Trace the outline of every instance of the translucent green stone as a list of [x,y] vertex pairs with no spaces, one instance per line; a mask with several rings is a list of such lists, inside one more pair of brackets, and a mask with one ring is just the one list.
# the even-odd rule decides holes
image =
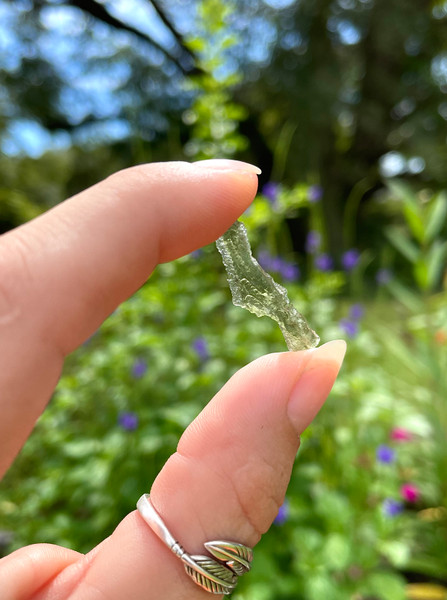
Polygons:
[[289,350],[296,351],[315,347],[319,341],[319,337],[309,326],[305,319],[290,302],[285,288],[274,281],[272,277],[263,270],[252,254],[245,226],[237,220],[216,242],[217,247],[221,255],[225,267],[234,305],[245,308],[259,317],[267,316],[276,321],[279,325]]

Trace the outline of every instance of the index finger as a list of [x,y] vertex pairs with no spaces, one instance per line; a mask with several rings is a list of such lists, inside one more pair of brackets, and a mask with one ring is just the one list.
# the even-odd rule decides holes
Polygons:
[[4,356],[0,362],[1,409],[3,417],[1,423],[2,455],[0,459],[0,474],[4,471],[30,431],[58,380],[64,356],[84,341],[119,304],[141,286],[157,263],[173,259],[212,241],[224,232],[252,201],[257,185],[256,168],[244,163],[223,160],[198,163],[162,163],[138,166],[120,172],[56,207],[44,215],[0,238],[0,331]]

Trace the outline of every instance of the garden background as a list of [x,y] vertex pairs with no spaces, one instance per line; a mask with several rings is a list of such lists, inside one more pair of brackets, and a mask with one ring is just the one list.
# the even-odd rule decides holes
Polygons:
[[[345,363],[331,398],[303,439],[287,496],[273,527],[257,547],[253,571],[240,581],[234,600],[440,600],[447,598],[447,159],[447,2],[422,0],[170,0],[17,0],[13,3],[0,0],[0,228],[4,232],[121,168],[148,161],[229,157],[250,161],[262,167],[259,196],[244,216],[256,258],[286,289],[324,341],[343,336],[349,342]],[[24,449],[0,485],[0,555],[26,544],[45,541],[87,551],[110,533],[150,483],[176,445],[181,432],[234,371],[261,354],[286,349],[276,324],[233,306],[220,257],[212,245],[174,262],[160,266],[147,284],[117,310],[68,361],[55,394]]]

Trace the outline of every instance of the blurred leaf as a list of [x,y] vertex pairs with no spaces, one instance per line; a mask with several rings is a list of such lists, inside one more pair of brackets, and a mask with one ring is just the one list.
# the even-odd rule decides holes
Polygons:
[[384,572],[373,573],[367,580],[365,588],[365,593],[372,595],[377,595],[380,600],[406,600],[405,581],[403,578],[398,575],[391,572]]
[[188,47],[193,51],[196,52],[202,52],[205,48],[205,40],[202,38],[195,37],[197,38],[190,38],[187,42]]
[[81,439],[75,441],[65,442],[61,450],[67,457],[78,459],[85,458],[97,454],[100,449],[102,444],[99,440],[89,440]]
[[410,554],[410,549],[408,543],[393,540],[391,541],[386,541],[379,545],[379,549],[382,553],[391,563],[394,566],[401,569],[407,565]]
[[437,578],[441,577],[447,580],[447,567],[445,559],[445,553],[441,554],[437,548],[438,552],[429,554],[417,553],[411,558],[408,568],[414,572],[422,573],[432,578]]
[[406,258],[412,263],[416,263],[420,255],[420,251],[414,243],[397,227],[390,227],[386,229],[385,233],[388,239],[393,246]]
[[386,180],[386,185],[393,195],[397,198],[403,201],[404,204],[410,206],[414,208],[414,210],[418,210],[419,204],[414,192],[410,185],[404,181],[397,178]]
[[387,288],[394,297],[400,302],[409,310],[412,312],[417,313],[423,310],[423,304],[421,298],[413,291],[406,286],[402,284],[398,281],[394,279],[387,284]]
[[432,245],[427,256],[427,288],[432,289],[437,285],[441,277],[443,271],[446,266],[447,248],[447,242],[443,242],[436,240]]
[[424,239],[425,233],[423,214],[421,205],[417,197],[409,185],[400,180],[395,179],[387,182],[387,186],[395,196],[403,202],[403,212],[410,230],[418,242],[422,243]]
[[445,223],[447,212],[447,196],[445,192],[441,192],[432,200],[431,205],[428,210],[428,217],[425,230],[424,241],[427,242],[431,242],[441,231]]
[[388,328],[380,327],[376,327],[376,333],[382,340],[383,345],[398,362],[401,370],[404,369],[414,372],[415,366],[415,357],[413,348],[406,342]]
[[306,582],[306,597],[310,600],[320,600],[323,598],[337,598],[337,589],[334,582],[330,578],[320,574],[317,574],[309,577]]
[[420,210],[415,210],[413,206],[407,204],[404,206],[403,213],[407,223],[411,232],[418,243],[422,243],[424,241],[425,231],[424,223],[422,215]]
[[338,529],[347,525],[351,519],[349,502],[346,497],[338,491],[322,488],[319,492],[318,496],[315,500],[316,508],[324,517],[330,525],[332,529]]
[[326,565],[331,569],[338,570],[342,570],[348,566],[351,560],[351,552],[349,540],[344,535],[336,533],[330,534],[325,542],[324,554]]
[[297,545],[297,548],[300,548],[305,556],[310,558],[320,551],[324,544],[324,540],[320,532],[312,529],[303,527],[304,528],[299,527],[293,531],[293,535]]
[[430,287],[429,283],[428,272],[428,265],[425,256],[421,256],[416,262],[414,269],[414,276],[417,284],[420,290],[425,291]]
[[35,204],[24,194],[16,190],[4,189],[0,189],[0,221],[9,222],[14,225],[19,225],[36,217],[43,212],[43,208]]

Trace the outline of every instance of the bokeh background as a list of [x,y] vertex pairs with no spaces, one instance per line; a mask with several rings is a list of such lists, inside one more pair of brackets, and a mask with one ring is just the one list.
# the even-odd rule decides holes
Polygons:
[[[234,600],[441,600],[447,598],[447,194],[447,2],[422,0],[105,0],[0,0],[0,228],[6,232],[120,168],[148,161],[228,157],[251,161],[263,169],[258,197],[244,216],[256,258],[287,290],[324,341],[342,336],[349,341],[346,362],[329,402],[303,438],[287,497],[271,530],[257,547],[253,571],[241,580]],[[47,541],[86,551],[108,535],[146,489],[175,446],[182,431],[232,373],[261,354],[286,349],[276,324],[233,306],[220,258],[213,244],[175,262],[160,266],[147,284],[117,310],[69,360],[50,405],[0,488],[0,555],[28,543]]]

